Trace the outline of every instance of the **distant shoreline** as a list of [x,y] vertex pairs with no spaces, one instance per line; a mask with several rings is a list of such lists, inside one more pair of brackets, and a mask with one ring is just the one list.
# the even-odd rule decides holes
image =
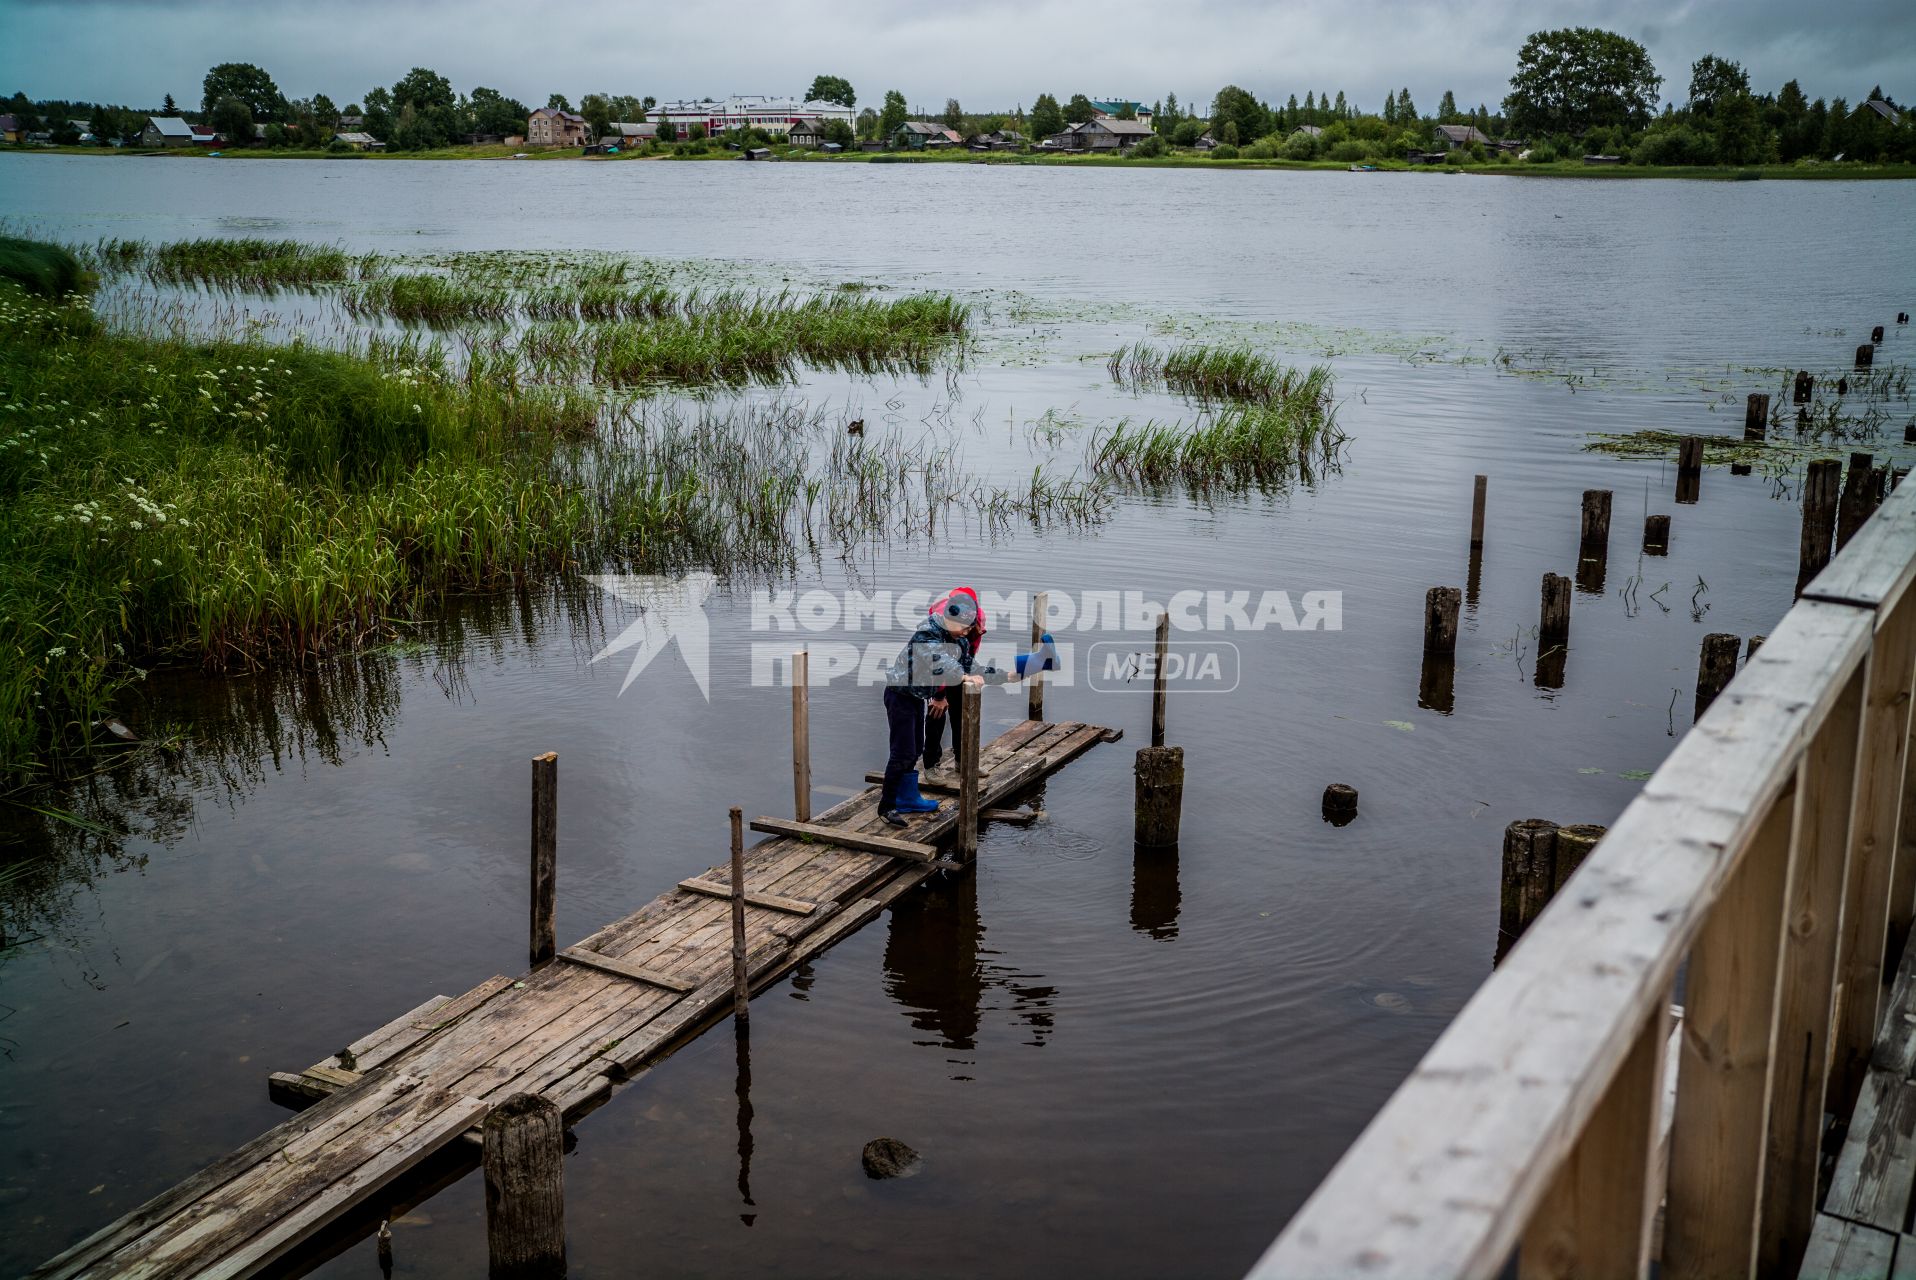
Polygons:
[[[1916,179],[1916,164],[1843,164],[1727,166],[1677,166],[1587,165],[1574,161],[1534,164],[1411,165],[1400,161],[1374,162],[1374,172],[1602,180],[1799,181]],[[157,158],[178,160],[493,161],[618,163],[632,161],[665,163],[740,162],[741,155],[724,151],[693,155],[584,155],[580,148],[519,150],[498,146],[476,146],[426,151],[340,154],[326,151],[248,149],[216,154],[200,149],[110,149],[79,147],[0,148],[0,154],[65,155],[98,158]],[[804,152],[779,156],[775,163],[826,164],[973,164],[1063,168],[1176,168],[1210,170],[1350,171],[1346,162],[1269,159],[1217,159],[1193,155],[1135,158],[1101,155],[952,151],[939,153],[859,152],[838,155]]]

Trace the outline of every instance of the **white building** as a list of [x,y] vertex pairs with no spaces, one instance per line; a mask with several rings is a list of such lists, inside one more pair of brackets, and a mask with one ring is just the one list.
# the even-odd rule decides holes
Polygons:
[[852,125],[855,119],[855,109],[828,102],[753,96],[733,96],[726,99],[659,103],[648,115],[648,120],[660,124],[672,122],[681,137],[690,124],[702,125],[710,135],[730,128],[757,127],[769,133],[784,134],[796,123],[818,123],[836,118]]

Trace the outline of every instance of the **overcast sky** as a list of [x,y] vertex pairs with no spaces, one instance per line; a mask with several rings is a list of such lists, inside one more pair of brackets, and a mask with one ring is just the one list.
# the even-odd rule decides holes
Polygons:
[[290,98],[325,92],[342,106],[420,64],[446,75],[461,92],[483,84],[538,106],[555,90],[574,100],[590,90],[671,98],[803,92],[815,73],[844,75],[864,106],[897,87],[912,105],[939,110],[949,96],[975,111],[1026,106],[1041,91],[1159,100],[1169,91],[1205,107],[1218,86],[1234,82],[1269,100],[1343,90],[1367,110],[1402,85],[1427,114],[1447,88],[1466,106],[1500,101],[1522,40],[1533,30],[1572,25],[1606,26],[1644,42],[1663,76],[1666,99],[1685,98],[1690,63],[1707,51],[1744,62],[1757,89],[1772,91],[1794,76],[1809,96],[1857,98],[1877,82],[1900,100],[1916,99],[1916,4],[1909,0],[1475,0],[1425,3],[1403,0],[987,0],[973,4],[899,0],[758,0],[750,5],[649,3],[630,0],[0,0],[0,92],[150,106],[171,92],[182,105],[197,105],[206,67],[227,60],[264,65]]

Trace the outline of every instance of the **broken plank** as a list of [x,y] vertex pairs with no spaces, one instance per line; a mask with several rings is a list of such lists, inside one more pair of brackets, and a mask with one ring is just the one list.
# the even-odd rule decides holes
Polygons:
[[[747,890],[743,896],[746,904],[797,915],[808,915],[815,911],[817,904],[769,894]],[[692,878],[679,882],[678,888],[689,892],[717,898],[729,899],[733,894],[729,885],[700,878]]]
[[919,861],[932,861],[939,857],[939,851],[935,846],[888,837],[858,833],[845,828],[769,817],[758,817],[750,823],[751,829],[759,832],[833,844],[864,852],[882,854]]
[[588,966],[637,981],[679,992],[692,990],[695,984],[687,980],[617,958],[576,947],[568,947],[559,953],[560,958],[574,963]]
[[335,1088],[343,1088],[359,1083],[364,1073],[335,1066],[321,1064],[309,1068],[300,1074],[304,1077]]

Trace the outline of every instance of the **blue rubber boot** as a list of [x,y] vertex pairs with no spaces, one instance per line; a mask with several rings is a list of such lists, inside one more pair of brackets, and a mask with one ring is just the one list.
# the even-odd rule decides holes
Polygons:
[[940,807],[939,803],[922,795],[919,789],[919,772],[914,770],[906,772],[901,780],[895,809],[902,813],[928,813],[937,812]]

